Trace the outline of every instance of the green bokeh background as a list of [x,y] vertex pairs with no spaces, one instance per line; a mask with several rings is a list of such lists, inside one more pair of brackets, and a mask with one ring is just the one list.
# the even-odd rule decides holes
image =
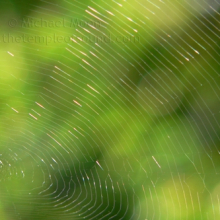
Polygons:
[[[97,158],[111,176],[113,181],[127,183],[127,193],[131,195],[134,188],[140,203],[135,206],[143,208],[141,219],[219,219],[220,215],[219,148],[219,60],[219,18],[218,14],[208,14],[209,6],[207,0],[202,3],[186,1],[168,1],[157,11],[150,2],[141,1],[145,8],[140,6],[136,1],[132,1],[124,7],[116,7],[121,12],[110,21],[108,29],[99,29],[112,39],[121,37],[117,27],[128,28],[130,21],[122,15],[131,13],[134,19],[143,19],[142,15],[148,10],[143,27],[133,23],[134,34],[138,42],[128,42],[125,47],[120,43],[102,42],[99,57],[105,57],[106,65],[100,62],[93,65],[99,71],[89,74],[80,64],[81,60],[77,57],[83,49],[77,44],[71,44],[69,37],[80,35],[77,28],[70,25],[71,19],[86,21],[88,15],[85,11],[88,5],[105,7],[112,11],[115,5],[114,1],[106,3],[99,0],[92,4],[90,1],[79,2],[75,1],[54,1],[50,3],[34,1],[13,1],[1,2],[1,34],[0,109],[0,149],[6,157],[1,160],[14,162],[14,169],[1,165],[0,212],[1,220],[20,219],[49,219],[56,213],[56,219],[75,219],[76,215],[68,216],[49,208],[40,207],[44,200],[38,195],[28,195],[30,203],[26,204],[22,191],[32,189],[30,182],[33,169],[35,169],[35,187],[43,181],[42,176],[29,153],[35,152],[41,156],[42,152],[48,157],[52,151],[43,151],[49,146],[53,146],[53,140],[47,136],[49,129],[59,136],[56,137],[67,149],[76,146],[73,159],[64,154],[65,162],[64,171],[68,163],[75,167],[80,176],[80,164],[84,164],[87,170],[93,169]],[[71,143],[65,133],[71,128],[67,122],[75,124],[88,134],[87,139],[78,134],[80,138]],[[51,21],[51,27],[44,25],[27,27],[22,25],[22,19]],[[42,115],[42,120],[35,122],[28,113],[37,106],[35,102],[41,103],[47,109],[38,108],[38,113]],[[103,92],[98,99],[88,94],[89,88],[84,86],[91,81],[98,91],[108,91],[108,95]],[[81,34],[87,41],[84,45],[84,51],[92,51],[96,38],[87,38]],[[85,108],[77,108],[77,114],[73,114],[73,97],[78,97]],[[98,176],[104,182],[109,181],[107,173],[99,169]],[[14,152],[21,152],[21,161],[11,160]],[[15,173],[22,167],[25,172],[25,180]],[[27,141],[27,132],[23,137],[19,131],[28,131],[34,135]],[[128,162],[132,166],[133,172],[124,169],[123,164]],[[55,27],[53,21],[65,21],[65,25]],[[168,42],[170,37],[164,38],[171,30],[175,32],[171,37],[174,41]],[[66,50],[69,44],[74,45],[73,54]],[[61,76],[55,66],[61,66],[65,74]],[[192,56],[185,54],[187,58],[180,55],[177,50],[184,54],[184,50],[189,51]],[[60,43],[50,39],[55,35],[60,37]],[[93,133],[89,126],[95,126],[98,136]],[[164,102],[155,98],[158,93],[162,95]],[[66,85],[53,81],[52,75]],[[43,42],[36,42],[36,37],[44,38]],[[58,105],[57,100],[62,100],[65,105]],[[153,157],[159,161],[160,167],[154,162]],[[63,100],[56,97],[58,91]],[[96,109],[92,109],[86,103],[90,103]],[[115,56],[115,51],[123,56]],[[153,10],[157,16],[148,12]],[[134,63],[133,68],[128,63]],[[17,109],[18,115],[12,108]],[[12,57],[8,52],[15,54]],[[110,194],[109,200],[113,199]]]

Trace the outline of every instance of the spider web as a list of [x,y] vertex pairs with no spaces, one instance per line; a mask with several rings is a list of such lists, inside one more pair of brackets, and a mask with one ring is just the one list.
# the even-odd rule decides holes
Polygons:
[[28,15],[21,19],[12,12],[7,18],[7,26],[1,31],[2,59],[1,77],[0,170],[1,197],[0,208],[2,219],[158,219],[220,219],[219,148],[220,139],[219,112],[220,91],[219,82],[219,46],[220,2],[215,0],[173,1],[166,0],[144,1],[137,0],[129,1],[79,1],[64,0],[62,1],[44,1],[30,6]]

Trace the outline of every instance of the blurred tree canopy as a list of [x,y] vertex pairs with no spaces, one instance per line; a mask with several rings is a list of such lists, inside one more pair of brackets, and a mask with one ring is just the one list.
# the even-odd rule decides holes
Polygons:
[[187,219],[220,219],[220,183],[218,178],[220,169],[219,82],[219,60],[220,44],[219,35],[220,9],[218,1],[199,0],[131,1],[85,1],[69,0],[43,1],[10,0],[0,3],[2,14],[0,34],[1,55],[0,89],[0,218],[4,220],[20,219],[142,219],[182,220]]

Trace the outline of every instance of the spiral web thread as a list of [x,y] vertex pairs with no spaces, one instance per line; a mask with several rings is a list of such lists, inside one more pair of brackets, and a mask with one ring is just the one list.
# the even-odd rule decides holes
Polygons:
[[[46,1],[30,7],[31,12],[25,19],[29,21],[37,21],[47,27],[41,28],[21,22],[18,30],[6,33],[4,41],[1,81],[1,153],[0,157],[1,175],[1,196],[7,210],[17,219],[36,218],[54,216],[58,219],[202,219],[220,219],[219,153],[220,138],[219,113],[220,90],[219,83],[219,47],[220,1],[167,1],[135,1],[76,1],[64,0],[57,3]],[[23,36],[23,43],[8,43],[15,36]],[[36,40],[41,37],[42,43],[27,42],[30,35]],[[47,20],[60,22],[61,26],[56,27],[54,22],[46,23]],[[54,36],[59,36],[62,42],[54,42]],[[73,25],[72,17],[77,17]]]

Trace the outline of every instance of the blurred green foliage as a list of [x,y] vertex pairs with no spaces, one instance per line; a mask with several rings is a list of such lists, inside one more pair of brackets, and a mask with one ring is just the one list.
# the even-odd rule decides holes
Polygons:
[[[99,1],[60,1],[50,2],[38,1],[10,1],[1,3],[3,13],[2,17],[0,51],[1,60],[0,127],[0,149],[4,157],[1,162],[13,161],[14,168],[1,165],[0,214],[2,220],[31,218],[50,219],[55,212],[57,219],[74,219],[76,215],[69,216],[62,212],[50,209],[52,198],[47,200],[49,209],[43,207],[44,197],[35,194],[26,196],[22,192],[30,191],[34,187],[41,185],[44,179],[37,166],[47,167],[43,163],[39,165],[36,159],[54,157],[62,151],[62,172],[74,167],[79,176],[81,171],[93,169],[98,159],[104,170],[98,168],[98,175],[94,177],[97,185],[102,181],[104,191],[105,181],[110,185],[112,180],[115,185],[122,183],[126,185],[126,190],[115,187],[115,193],[122,193],[126,204],[126,195],[135,192],[139,203],[132,206],[146,210],[139,219],[216,219],[220,216],[219,205],[220,184],[218,179],[219,169],[219,74],[219,36],[218,31],[219,14],[210,12],[209,2],[202,3],[186,1],[167,1],[158,8],[149,1],[128,2],[122,7],[114,2]],[[106,26],[88,13],[88,4],[100,11],[104,8],[109,9],[101,17],[105,18]],[[46,108],[38,108],[38,114],[42,115],[41,120],[35,120],[34,116],[39,117],[32,111],[38,102]],[[69,137],[75,129],[72,125],[78,128],[74,142]],[[52,135],[64,149],[54,150],[55,142]],[[113,201],[114,196],[109,194],[104,201],[106,207],[109,201]],[[14,152],[21,152],[20,160],[13,160]],[[19,170],[25,170],[25,178],[15,172]],[[132,39],[123,44],[115,39]],[[84,40],[83,44],[75,43],[71,39]],[[82,184],[87,190],[91,187],[88,182]],[[31,184],[33,169],[35,173],[35,181]],[[56,186],[51,186],[50,192],[56,191]],[[130,164],[132,172],[124,169]],[[83,190],[82,199],[89,193]],[[91,23],[102,27],[91,28]],[[77,186],[75,190],[80,193],[81,187]],[[23,130],[31,133],[22,135]],[[81,28],[77,22],[86,26]],[[125,204],[121,210],[127,210]],[[101,202],[97,197],[97,205]],[[116,205],[121,205],[118,199]],[[30,203],[25,203],[26,198]]]

